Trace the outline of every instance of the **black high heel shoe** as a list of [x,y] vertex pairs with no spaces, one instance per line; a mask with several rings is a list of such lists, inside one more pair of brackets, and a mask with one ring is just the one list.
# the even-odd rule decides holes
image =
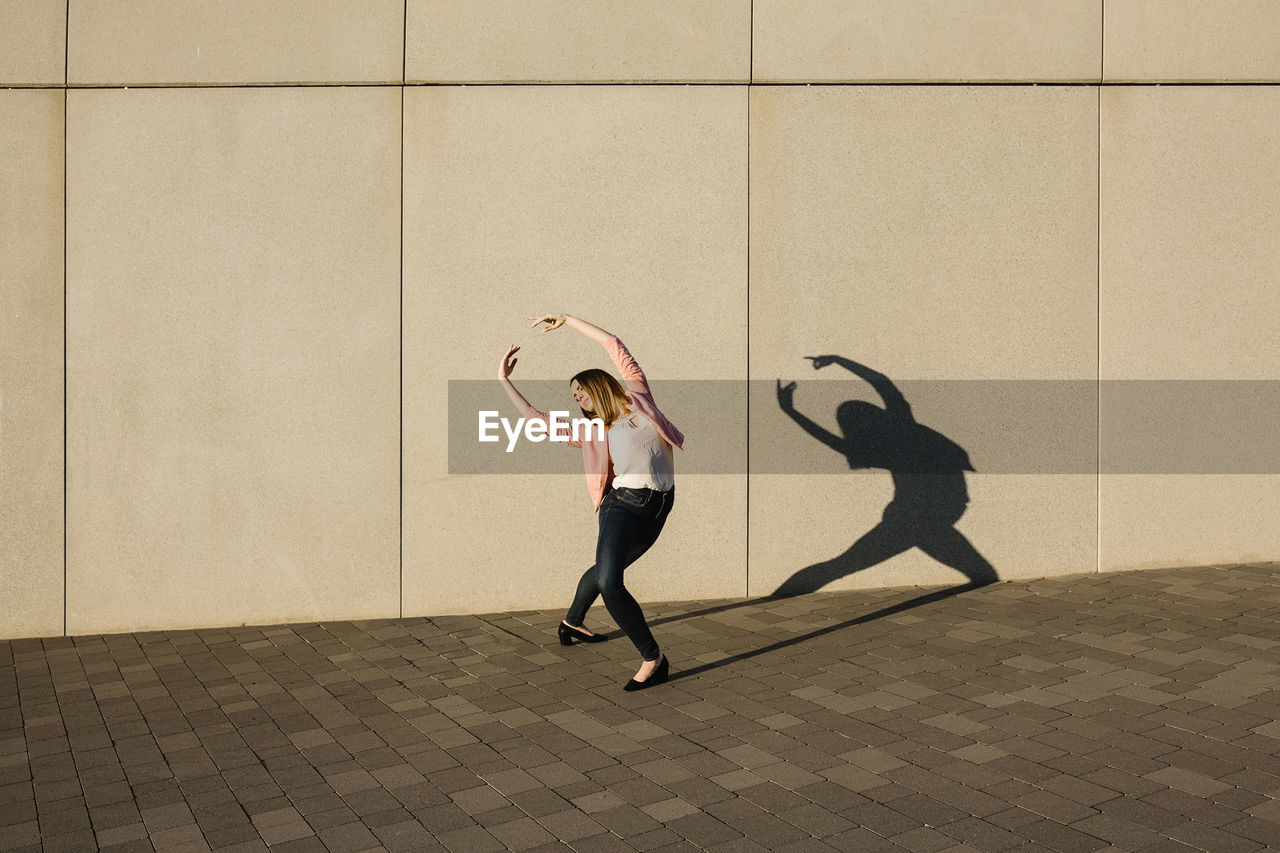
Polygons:
[[638,681],[631,679],[624,687],[624,691],[628,692],[632,692],[636,691],[667,682],[669,673],[669,660],[663,655],[661,661],[648,678],[644,681]]
[[608,637],[602,634],[588,634],[580,630],[567,625],[562,621],[558,627],[558,635],[561,646],[570,646],[575,638],[578,642],[593,643],[606,641]]

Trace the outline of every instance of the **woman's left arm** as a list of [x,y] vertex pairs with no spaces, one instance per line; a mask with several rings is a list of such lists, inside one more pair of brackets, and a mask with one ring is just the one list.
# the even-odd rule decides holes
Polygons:
[[621,374],[622,379],[629,389],[649,393],[647,378],[624,344],[613,334],[587,321],[568,315],[544,315],[532,318],[531,326],[547,324],[543,331],[551,331],[566,325],[572,328],[604,348],[614,362]]
[[543,315],[531,318],[531,327],[535,327],[540,324],[548,324],[542,331],[547,332],[560,328],[563,324],[569,326],[599,345],[604,346],[612,334],[589,322],[572,316],[560,314],[561,315]]

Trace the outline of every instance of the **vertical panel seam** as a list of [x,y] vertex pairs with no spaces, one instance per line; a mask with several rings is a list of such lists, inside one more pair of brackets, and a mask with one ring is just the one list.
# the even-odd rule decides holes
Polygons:
[[748,54],[748,80],[745,90],[747,102],[746,109],[746,183],[745,187],[746,201],[746,317],[746,397],[745,500],[745,551],[744,555],[745,569],[744,596],[749,597],[751,592],[750,579],[750,531],[751,527],[750,504],[750,455],[751,451],[750,436],[750,391],[751,387],[750,338],[751,307],[750,298],[751,264],[751,128],[750,120],[751,106],[751,89],[754,78],[754,0],[751,0],[749,15]]
[[1102,432],[1101,357],[1101,281],[1102,241],[1101,224],[1102,211],[1101,176],[1102,162],[1101,111],[1101,95],[1105,81],[1105,0],[1100,0],[1100,64],[1096,111],[1096,158],[1097,177],[1096,194],[1096,208],[1097,228],[1096,245],[1097,261],[1095,298],[1096,318],[1095,356],[1096,384],[1095,412],[1096,416],[1095,445],[1095,522],[1096,526],[1095,563],[1096,572],[1100,574],[1102,566],[1102,542],[1103,530],[1101,450]]
[[405,109],[407,70],[407,10],[408,0],[405,0],[402,21],[402,78],[400,86],[400,152],[399,175],[399,269],[398,353],[399,393],[398,416],[398,450],[399,472],[398,503],[398,610],[399,618],[404,618],[404,588],[403,583],[404,561],[404,346],[404,219],[405,175],[404,170],[405,156]]
[[1101,452],[1102,432],[1101,357],[1101,309],[1102,213],[1101,175],[1102,163],[1101,110],[1101,94],[1103,90],[1101,84],[1097,87],[1097,159],[1096,164],[1097,172],[1096,211],[1097,225],[1096,248],[1097,258],[1096,281],[1096,336],[1095,340],[1096,394],[1095,466],[1096,474],[1096,496],[1095,500],[1097,533],[1096,554],[1096,571],[1101,574],[1102,554],[1102,487]]
[[67,251],[68,239],[68,178],[69,34],[70,0],[67,0],[64,21],[64,70],[63,97],[63,248],[63,535],[63,617],[62,636],[68,636],[68,550],[69,537],[68,514],[68,315],[67,307],[68,285]]

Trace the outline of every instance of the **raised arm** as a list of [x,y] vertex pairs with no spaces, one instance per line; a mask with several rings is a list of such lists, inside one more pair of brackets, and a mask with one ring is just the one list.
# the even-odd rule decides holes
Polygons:
[[777,385],[777,394],[780,407],[787,414],[810,435],[832,449],[842,454],[846,454],[845,440],[827,430],[795,409],[793,400],[796,385],[793,381],[784,387],[779,379]]
[[573,316],[565,315],[564,320],[565,324],[599,345],[604,346],[613,335],[589,322]]
[[529,417],[531,412],[541,415],[515,387],[509,378],[518,360],[514,355],[520,348],[516,345],[511,345],[501,361],[499,371],[499,380],[510,401],[523,417]]
[[905,398],[892,382],[883,374],[850,359],[833,355],[806,357],[814,362],[814,369],[820,369],[830,364],[839,364],[872,386],[883,401],[888,415],[907,420],[914,420],[911,409]]
[[621,340],[609,332],[582,319],[567,315],[544,315],[532,318],[531,326],[546,324],[545,332],[557,329],[564,325],[574,329],[606,350],[621,374],[622,381],[627,388],[647,394],[651,393],[644,372]]
[[[550,422],[546,414],[536,409],[515,387],[509,378],[518,360],[514,355],[520,348],[515,345],[511,345],[501,361],[499,371],[499,380],[509,399],[518,411],[522,417],[530,421],[539,421],[549,425]],[[567,440],[567,444],[574,447],[581,447],[581,441]]]
[[548,332],[559,328],[563,325],[569,326],[597,344],[604,346],[612,334],[584,320],[569,315],[559,314],[548,314],[531,318],[531,328],[543,324],[547,324],[543,331]]

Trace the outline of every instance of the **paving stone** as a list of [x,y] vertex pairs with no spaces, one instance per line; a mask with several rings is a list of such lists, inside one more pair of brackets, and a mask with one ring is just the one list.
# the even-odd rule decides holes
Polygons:
[[447,849],[456,853],[475,851],[479,853],[483,851],[499,851],[505,849],[501,842],[481,827],[476,826],[467,828],[449,831],[437,836],[437,840]]
[[1161,838],[1157,833],[1116,817],[1106,814],[1094,814],[1070,825],[1072,828],[1106,841],[1112,845],[1127,850],[1139,850],[1158,842]]
[[608,832],[606,828],[578,809],[568,809],[563,811],[541,816],[536,820],[553,835],[566,843],[573,843],[589,837]]
[[153,833],[158,831],[196,824],[196,819],[188,805],[184,801],[173,804],[146,809],[141,812],[142,819],[148,830]]
[[1246,853],[1265,847],[1261,842],[1193,821],[1187,821],[1167,830],[1166,834],[1174,839],[1203,850],[1223,851],[1221,853]]
[[705,848],[713,844],[721,843],[741,836],[742,833],[709,815],[701,813],[668,821],[665,826],[694,845]]
[[192,851],[211,850],[198,826],[193,824],[175,828],[150,832],[148,839],[157,850]]
[[[330,827],[317,831],[314,835],[331,851],[353,851],[368,850],[379,846],[380,842],[370,829],[358,822],[352,822]],[[268,844],[274,846],[273,842],[269,841],[264,834],[264,840],[268,840]]]
[[1094,809],[1046,790],[1040,790],[1019,797],[1012,801],[1013,805],[1042,815],[1052,820],[1067,824],[1077,821],[1096,813]]
[[694,777],[670,783],[665,786],[671,793],[702,808],[712,804],[732,798],[734,794],[719,785],[709,780]]
[[526,817],[494,826],[486,827],[489,833],[504,844],[509,850],[526,850],[555,841],[555,837],[531,818]]
[[1168,767],[1145,774],[1143,778],[1198,796],[1205,797],[1230,789],[1232,785],[1189,770],[1173,767]]
[[957,845],[956,839],[930,827],[919,827],[913,830],[894,836],[891,840],[898,848],[913,851],[917,853],[934,853],[938,851],[954,849],[958,846],[968,845]]
[[1016,828],[1014,832],[1052,850],[1062,853],[1086,853],[1109,846],[1107,842],[1101,839],[1051,820],[1044,820]]
[[[897,851],[903,848],[890,839],[881,836],[865,828],[860,827],[824,839],[824,843],[837,850],[850,851]],[[818,842],[807,841],[800,843],[815,844]]]
[[1240,820],[1220,827],[1224,831],[1260,843],[1269,848],[1280,849],[1280,825],[1275,822],[1249,816]]
[[860,827],[866,828],[883,837],[892,837],[919,827],[923,823],[876,802],[868,802],[851,808],[842,812],[842,816]]
[[816,838],[823,838],[845,832],[855,827],[850,820],[816,804],[808,804],[777,812],[779,817],[807,834]]
[[[1022,837],[1010,831],[975,818],[969,817],[943,824],[937,827],[938,832],[971,845],[979,850],[988,851],[1003,851],[1019,845],[1025,841]],[[902,838],[898,836],[895,840]]]

